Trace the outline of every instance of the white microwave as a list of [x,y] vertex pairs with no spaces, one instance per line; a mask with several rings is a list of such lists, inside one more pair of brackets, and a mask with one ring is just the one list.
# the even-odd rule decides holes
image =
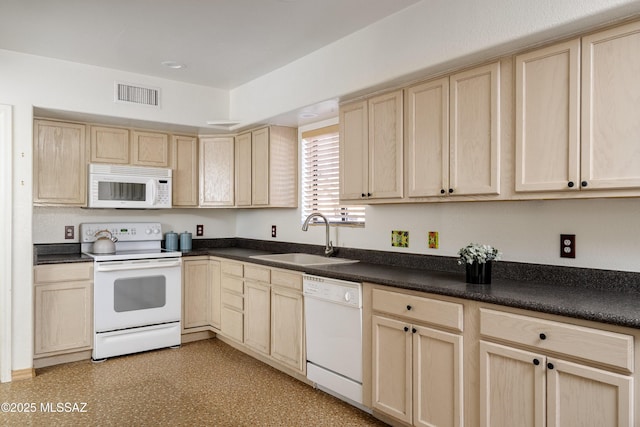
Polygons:
[[172,204],[172,170],[163,168],[126,166],[124,165],[90,164],[88,177],[88,208],[115,208],[148,209],[171,208]]

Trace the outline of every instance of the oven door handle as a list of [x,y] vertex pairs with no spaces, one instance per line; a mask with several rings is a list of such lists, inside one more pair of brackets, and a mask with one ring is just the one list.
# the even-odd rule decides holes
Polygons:
[[104,272],[120,271],[131,270],[152,269],[161,268],[178,267],[182,264],[180,259],[170,259],[172,260],[134,261],[117,261],[96,263],[95,271]]

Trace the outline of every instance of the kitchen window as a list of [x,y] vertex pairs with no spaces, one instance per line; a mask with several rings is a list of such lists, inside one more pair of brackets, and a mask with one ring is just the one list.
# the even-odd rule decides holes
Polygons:
[[323,214],[331,224],[341,225],[364,226],[365,222],[365,207],[341,205],[339,201],[339,138],[338,125],[334,125],[302,132],[302,218],[303,222],[311,213],[317,212]]

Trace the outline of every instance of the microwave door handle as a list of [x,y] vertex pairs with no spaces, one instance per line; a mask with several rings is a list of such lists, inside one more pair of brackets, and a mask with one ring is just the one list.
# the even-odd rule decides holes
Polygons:
[[157,181],[152,179],[149,182],[151,189],[151,194],[150,205],[155,207],[156,203],[157,191]]

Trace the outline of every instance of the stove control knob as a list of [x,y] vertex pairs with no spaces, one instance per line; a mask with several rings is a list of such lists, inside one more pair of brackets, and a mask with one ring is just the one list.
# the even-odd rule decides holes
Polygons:
[[156,228],[156,229],[153,230],[154,235],[155,234],[159,234],[160,232],[160,230]]
[[349,302],[352,298],[352,296],[350,292],[345,292],[344,297],[345,302]]
[[145,230],[145,232],[147,235],[151,234],[152,230],[148,228]]

